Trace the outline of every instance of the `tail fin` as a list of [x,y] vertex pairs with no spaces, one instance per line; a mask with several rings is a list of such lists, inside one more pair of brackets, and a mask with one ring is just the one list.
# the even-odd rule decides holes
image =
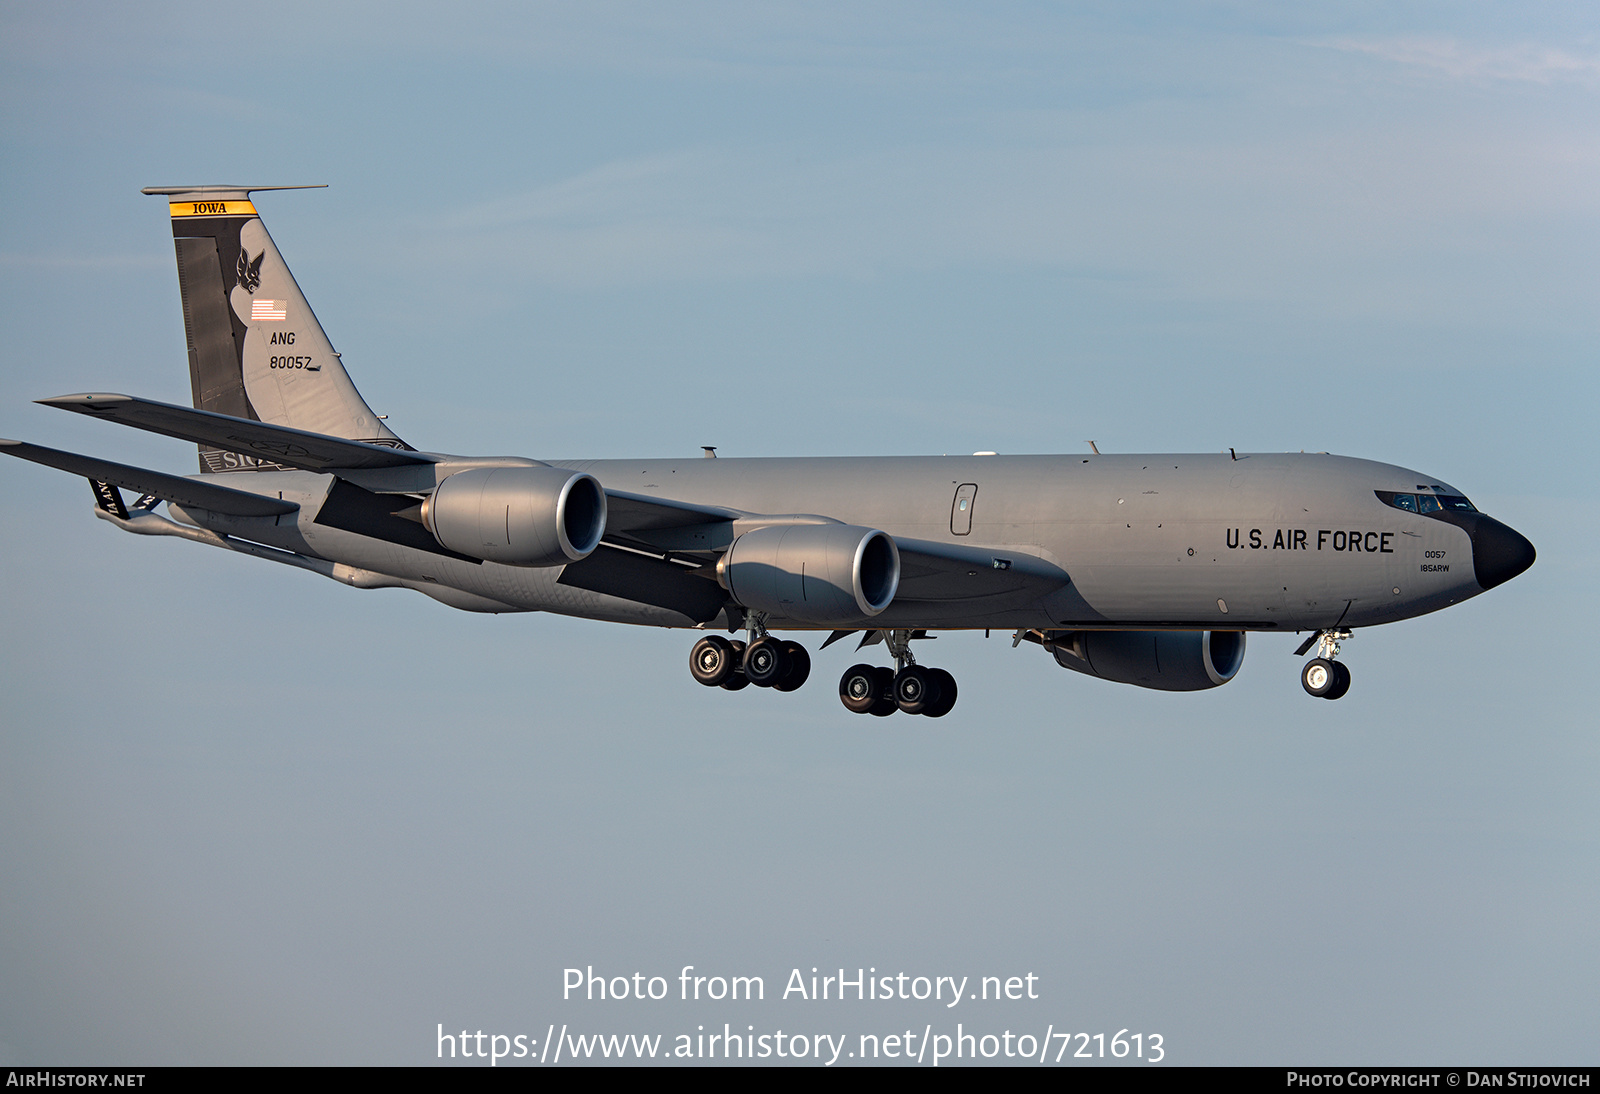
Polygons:
[[[308,188],[217,186],[151,187],[141,192],[168,197],[175,243],[195,408],[338,437],[410,450],[370,409],[355,388],[250,201],[251,191]],[[201,472],[273,469],[276,464],[201,445]]]

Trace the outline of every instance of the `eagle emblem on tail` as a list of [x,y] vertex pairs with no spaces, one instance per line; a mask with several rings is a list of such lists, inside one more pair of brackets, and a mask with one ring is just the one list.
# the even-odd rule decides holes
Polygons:
[[260,283],[260,269],[265,256],[264,250],[253,259],[250,259],[246,250],[241,247],[237,265],[237,280],[239,285],[246,289],[247,293],[253,294]]

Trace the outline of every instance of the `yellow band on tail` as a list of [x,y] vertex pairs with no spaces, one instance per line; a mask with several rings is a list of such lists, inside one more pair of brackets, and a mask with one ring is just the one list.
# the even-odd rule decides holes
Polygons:
[[256,210],[250,201],[186,201],[169,203],[171,218],[222,216],[257,216]]

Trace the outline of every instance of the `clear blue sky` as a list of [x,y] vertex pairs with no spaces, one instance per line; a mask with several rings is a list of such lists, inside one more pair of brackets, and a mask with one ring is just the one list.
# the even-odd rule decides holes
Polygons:
[[[1360,634],[1346,647],[1355,689],[1336,705],[1302,695],[1289,636],[1252,638],[1241,676],[1213,693],[1167,696],[1081,678],[997,637],[943,636],[926,657],[960,677],[962,704],[944,721],[855,719],[832,694],[849,647],[818,653],[812,685],[793,695],[707,692],[687,676],[689,636],[536,616],[468,617],[404,591],[361,591],[187,544],[122,536],[92,517],[84,483],[28,464],[1,467],[0,1063],[427,1062],[437,1029],[676,1033],[724,1023],[861,1033],[958,1019],[920,1003],[824,1012],[769,999],[793,967],[1040,977],[1041,999],[964,1017],[971,1027],[1157,1031],[1177,1063],[1596,1062],[1600,982],[1600,767],[1591,670],[1600,502],[1594,475],[1600,304],[1600,17],[1592,4],[1075,5],[41,5],[0,3],[0,434],[187,473],[191,447],[32,406],[31,399],[89,389],[189,398],[166,210],[141,185],[330,183],[328,191],[260,196],[257,205],[358,385],[403,437],[429,450],[546,456],[879,454],[961,452],[1327,450],[1411,466],[1453,482],[1540,548],[1531,572],[1450,612]],[[673,974],[682,966],[766,976],[769,1002],[745,1007],[562,1004],[562,968]]]

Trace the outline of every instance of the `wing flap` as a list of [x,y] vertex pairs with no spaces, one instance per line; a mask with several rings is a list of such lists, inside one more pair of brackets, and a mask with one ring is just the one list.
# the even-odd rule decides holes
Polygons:
[[298,504],[188,478],[12,440],[0,439],[0,452],[79,475],[96,482],[137,491],[186,506],[242,517],[276,516],[296,512]]
[[288,427],[114,393],[85,393],[40,400],[40,404],[75,412],[202,445],[206,445],[290,467],[319,472],[338,469],[370,469],[433,464],[437,459],[417,452],[309,432]]

